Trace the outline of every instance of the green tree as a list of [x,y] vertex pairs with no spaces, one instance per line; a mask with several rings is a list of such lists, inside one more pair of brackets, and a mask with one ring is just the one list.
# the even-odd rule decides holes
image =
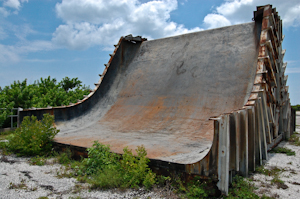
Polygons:
[[22,82],[18,81],[14,81],[14,83],[9,86],[5,86],[4,88],[0,89],[0,108],[8,108],[6,109],[0,109],[0,128],[9,125],[11,121],[6,117],[11,114],[12,114],[10,109],[14,107],[30,108],[33,107],[40,108],[44,108],[50,106],[54,107],[64,105],[68,105],[71,103],[76,103],[77,101],[82,99],[84,95],[89,95],[90,89],[84,85],[82,87],[81,81],[76,78],[71,79],[67,77],[63,78],[61,82],[57,82],[57,79],[49,77],[45,78],[41,78],[32,84],[27,85],[27,79],[23,80]]
[[64,77],[60,83],[60,86],[67,92],[71,89],[75,88],[75,87],[77,88],[82,86],[81,83],[83,83],[79,80],[77,79],[79,78],[74,78],[70,79],[69,77],[65,77],[65,79]]

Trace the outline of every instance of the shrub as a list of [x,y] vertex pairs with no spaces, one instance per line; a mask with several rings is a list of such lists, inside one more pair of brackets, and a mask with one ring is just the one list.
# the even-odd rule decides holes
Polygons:
[[44,114],[42,120],[39,122],[35,116],[28,117],[30,116],[25,117],[22,123],[20,128],[16,129],[15,133],[8,137],[8,149],[13,152],[17,153],[19,155],[28,155],[30,156],[46,154],[50,152],[52,148],[52,139],[60,131],[53,127],[54,117],[48,114]]
[[88,158],[84,159],[83,162],[84,167],[82,169],[83,172],[88,175],[94,174],[98,172],[99,170],[103,170],[105,168],[114,169],[112,168],[118,166],[119,158],[118,154],[112,153],[110,152],[110,148],[108,145],[106,146],[95,141],[93,145],[93,147],[88,148]]
[[92,185],[91,187],[92,189],[99,188],[106,189],[111,188],[115,188],[122,187],[123,180],[122,179],[122,173],[117,169],[116,168],[112,169],[105,168],[102,170],[98,170],[98,172],[90,178],[89,183],[93,184]]
[[121,167],[124,173],[124,183],[125,187],[130,187],[134,188],[138,187],[138,185],[142,184],[147,185],[148,188],[154,184],[155,182],[154,177],[155,179],[155,174],[151,172],[151,171],[148,167],[149,158],[146,158],[147,153],[144,147],[145,146],[139,146],[136,150],[137,154],[136,158],[132,153],[132,151],[127,148],[127,147],[123,149],[124,153],[122,157],[121,163]]
[[[82,163],[76,171],[80,176],[90,176],[87,181],[92,184],[92,188],[114,188],[118,187],[125,188],[129,187],[136,188],[141,185],[143,185],[147,188],[151,188],[155,184],[156,180],[156,176],[148,167],[149,159],[145,156],[148,154],[143,146],[139,147],[136,150],[137,154],[136,158],[131,151],[127,147],[123,149],[124,153],[122,156],[110,152],[110,147],[99,143],[96,141],[92,147],[88,149],[88,158],[83,160]],[[82,179],[81,177],[78,178]]]

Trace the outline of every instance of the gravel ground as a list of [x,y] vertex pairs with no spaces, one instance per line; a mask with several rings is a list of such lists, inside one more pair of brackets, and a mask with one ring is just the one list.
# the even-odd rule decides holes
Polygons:
[[[283,198],[296,199],[300,198],[300,147],[293,145],[289,142],[283,140],[277,147],[282,147],[290,149],[297,154],[294,156],[287,156],[286,154],[276,153],[268,153],[268,162],[267,160],[263,168],[271,170],[274,169],[279,169],[278,176],[283,183],[271,183],[275,176],[268,176],[261,174],[256,174],[250,177],[250,178],[258,189],[254,191],[261,196],[264,194],[267,196],[277,198]],[[297,112],[296,117],[297,126],[296,127],[296,132],[300,133],[300,112]],[[300,134],[295,135],[300,136]]]
[[[29,165],[29,158],[10,156],[0,156],[0,199],[13,199],[17,198],[32,199],[41,197],[56,198],[106,198],[163,198],[162,195],[165,194],[163,190],[158,190],[150,192],[143,189],[135,190],[129,190],[122,192],[118,190],[100,191],[90,191],[88,188],[88,184],[81,183],[73,178],[58,178],[56,173],[62,170],[62,166],[58,164],[53,164],[41,166]],[[275,168],[275,167],[281,170],[278,175],[279,179],[284,182],[280,184],[271,182],[274,176],[268,176],[261,174],[253,174],[250,178],[258,189],[254,191],[261,196],[264,194],[271,197],[280,198],[300,198],[300,147],[292,145],[291,143],[284,141],[277,146],[288,148],[296,152],[296,156],[287,156],[286,154],[272,153],[268,153],[268,161],[265,162],[265,168],[271,170]],[[297,112],[297,124],[296,131],[300,133],[300,112]]]
[[3,199],[26,198],[30,199],[42,197],[55,198],[121,198],[160,198],[160,194],[159,191],[155,192],[148,192],[143,189],[135,190],[129,190],[122,192],[117,190],[103,191],[89,191],[88,184],[81,183],[73,178],[57,178],[57,172],[63,169],[61,165],[55,164],[41,166],[31,165],[29,163],[29,158],[24,158],[12,156],[2,156],[0,160],[0,198]]

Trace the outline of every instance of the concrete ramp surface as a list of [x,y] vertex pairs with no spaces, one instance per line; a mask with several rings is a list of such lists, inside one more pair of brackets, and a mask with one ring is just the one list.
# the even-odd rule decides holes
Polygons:
[[95,102],[92,108],[79,118],[75,118],[67,122],[58,123],[57,127],[62,131],[56,136],[55,141],[62,143],[86,147],[92,146],[94,139],[111,146],[112,151],[122,154],[122,149],[127,146],[134,149],[141,145],[145,146],[149,158],[187,164],[199,161],[206,155],[211,147],[213,139],[213,121],[209,120],[210,117],[241,108],[248,99],[251,91],[256,71],[258,48],[255,32],[255,22],[246,24],[205,31],[168,38],[134,43],[130,41],[122,40],[97,91],[90,98]]
[[167,168],[172,167],[183,172],[210,177],[218,182],[219,189],[224,193],[228,193],[228,184],[233,176],[238,173],[245,176],[265,159],[267,151],[292,132],[293,124],[286,83],[287,77],[283,75],[287,65],[282,62],[285,51],[281,49],[282,35],[282,23],[276,11],[271,5],[258,7],[254,14],[254,22],[148,41],[140,37],[125,36],[121,38],[93,92],[76,104],[66,106],[43,109],[25,110],[21,112],[21,121],[24,116],[34,114],[41,118],[43,113],[49,113],[55,115],[55,123],[60,132],[55,138],[55,142],[62,144],[87,148],[92,146],[95,140],[105,144],[109,144],[113,152],[122,153],[123,148],[127,146],[134,150],[139,146],[144,145],[152,162],[156,162],[156,166]]

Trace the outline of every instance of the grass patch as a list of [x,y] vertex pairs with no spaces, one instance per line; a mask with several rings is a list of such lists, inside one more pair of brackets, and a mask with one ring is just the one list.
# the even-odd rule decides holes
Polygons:
[[256,168],[256,172],[266,175],[271,176],[273,176],[273,179],[271,180],[271,184],[276,184],[278,189],[280,188],[285,189],[289,188],[288,187],[279,177],[279,174],[284,171],[286,170],[282,169],[281,169],[277,167],[273,167],[270,169],[266,169],[262,167],[264,166],[261,166]]
[[47,157],[41,156],[42,157],[38,156],[34,156],[36,157],[32,157],[29,161],[30,164],[32,165],[36,165],[41,166],[45,165],[47,161],[46,158]]
[[28,188],[26,184],[25,185],[25,180],[21,180],[21,183],[17,184],[10,182],[9,189],[27,189]]
[[213,195],[215,190],[213,189],[209,189],[208,183],[207,182],[202,180],[198,177],[195,177],[191,182],[187,183],[186,190],[186,194],[188,198],[206,198],[210,195]]
[[11,130],[9,131],[4,131],[0,133],[0,140],[6,140],[8,136],[14,133],[15,132]]
[[273,176],[277,175],[281,172],[285,170],[283,169],[281,169],[277,167],[276,166],[269,169],[264,168],[263,166],[258,166],[260,167],[256,167],[256,172],[261,174],[269,176]]
[[0,149],[6,149],[7,143],[5,142],[0,142]]
[[271,181],[272,184],[276,184],[278,189],[280,188],[285,189],[289,188],[288,187],[284,182],[285,181],[283,181],[277,176],[275,176]]
[[282,147],[275,147],[277,148],[273,148],[270,152],[275,153],[283,153],[289,156],[295,156],[295,151],[293,151],[290,149]]
[[289,142],[294,145],[299,146],[300,146],[300,137],[296,134],[299,134],[295,132],[293,135],[291,135],[290,139],[289,137]]
[[26,184],[26,180],[22,179],[20,183],[17,184],[10,182],[10,184],[8,188],[11,189],[23,189],[27,191],[36,191],[37,189],[37,187],[29,188],[28,187]]
[[2,154],[7,155],[8,153],[7,147],[8,143],[5,141],[3,140],[6,140],[15,133],[13,132],[15,131],[3,131],[5,132],[1,132],[0,135],[0,149],[2,153]]
[[259,199],[260,197],[252,191],[256,190],[255,189],[254,185],[242,177],[240,176],[235,176],[232,184],[229,190],[228,196],[224,197],[224,198],[228,199],[239,198],[250,199],[254,198],[255,199]]

